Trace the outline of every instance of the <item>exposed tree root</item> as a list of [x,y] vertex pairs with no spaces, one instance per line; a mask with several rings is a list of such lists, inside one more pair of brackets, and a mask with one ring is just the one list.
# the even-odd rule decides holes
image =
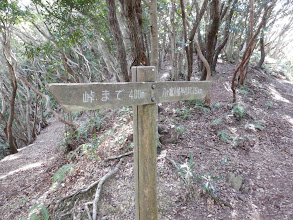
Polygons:
[[92,204],[92,202],[87,202],[89,203],[85,203],[85,209],[87,213],[89,220],[92,220],[92,218],[88,205]]
[[98,201],[99,201],[102,188],[102,185],[110,178],[115,174],[117,173],[123,161],[123,157],[119,162],[114,169],[101,178],[101,179],[97,187],[97,188],[94,201],[93,202],[93,214],[92,219],[95,220],[97,219],[97,209]]
[[[96,220],[97,212],[98,201],[99,201],[102,189],[102,185],[115,174],[117,173],[123,161],[123,157],[115,167],[114,169],[109,172],[100,179],[87,187],[79,190],[69,195],[62,198],[57,202],[56,207],[54,211],[54,215],[55,219],[60,219],[58,215],[59,212],[63,209],[65,201],[69,199],[74,200],[76,196],[80,195],[78,194],[83,194],[88,192],[96,186],[97,186],[95,197],[93,202],[87,202],[85,205],[84,203],[85,209],[90,220]],[[65,215],[69,215],[73,213],[76,205],[76,201],[73,208],[68,212]],[[93,205],[93,216],[91,216],[90,211],[88,205],[92,205],[91,204]]]
[[120,159],[126,156],[128,156],[134,153],[132,152],[134,151],[131,151],[120,155],[109,157],[104,160],[104,164],[105,163],[111,160]]
[[215,202],[222,206],[226,206],[232,209],[233,209],[232,205],[229,203],[217,197],[215,197],[211,195]]

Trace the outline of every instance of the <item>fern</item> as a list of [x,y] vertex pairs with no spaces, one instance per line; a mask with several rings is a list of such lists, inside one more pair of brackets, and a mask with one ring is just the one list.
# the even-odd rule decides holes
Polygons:
[[214,103],[214,108],[217,109],[219,109],[220,108],[222,104],[220,103],[216,103],[215,105]]
[[64,179],[68,173],[73,172],[71,171],[75,168],[73,168],[73,164],[68,164],[64,165],[54,174],[52,178],[53,182],[58,182],[58,185],[62,184],[61,183]]
[[49,220],[50,215],[49,214],[48,210],[47,209],[43,204],[41,207],[41,211],[40,209],[43,219],[45,220]]
[[270,102],[268,102],[264,105],[269,109],[273,107],[273,104]]
[[266,122],[262,120],[258,120],[254,122],[256,123],[254,124],[247,124],[245,125],[245,129],[257,130],[255,129],[257,129],[261,131],[264,130],[264,126],[261,125],[265,123]]
[[220,118],[212,122],[211,125],[218,125],[222,123],[223,117],[220,117]]
[[238,91],[240,92],[238,93],[246,95],[250,93],[246,90],[242,89]]
[[233,115],[239,120],[240,119],[245,115],[245,107],[243,105],[236,103],[238,104],[235,104],[232,110]]
[[229,139],[228,138],[230,137],[229,133],[225,130],[220,130],[222,131],[218,131],[217,136],[220,136],[220,139],[225,143],[227,143]]
[[183,126],[177,126],[176,128],[175,126],[175,131],[178,136],[182,135],[184,133],[185,129]]

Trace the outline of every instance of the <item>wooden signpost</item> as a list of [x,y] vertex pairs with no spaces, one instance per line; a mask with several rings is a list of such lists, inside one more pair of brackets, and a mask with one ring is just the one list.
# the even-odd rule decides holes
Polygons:
[[132,76],[133,82],[129,83],[73,83],[67,84],[61,83],[48,85],[49,90],[58,102],[62,106],[69,111],[77,111],[92,110],[117,106],[133,106],[134,114],[134,121],[133,125],[134,137],[134,161],[135,183],[135,195],[136,219],[143,220],[158,219],[157,196],[156,162],[157,118],[157,103],[185,100],[201,99],[205,97],[212,83],[205,81],[196,82],[192,81],[186,82],[182,81],[164,82],[155,82],[157,75],[155,67],[149,66],[141,66],[139,67],[132,67]]

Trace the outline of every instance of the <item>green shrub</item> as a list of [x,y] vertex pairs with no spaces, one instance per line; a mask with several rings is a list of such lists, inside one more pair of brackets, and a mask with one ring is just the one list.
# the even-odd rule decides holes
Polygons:
[[245,125],[245,129],[255,130],[257,129],[261,131],[264,130],[264,126],[262,126],[265,122],[262,120],[258,120],[253,123],[247,124]]
[[222,131],[218,131],[217,136],[220,136],[220,138],[224,143],[228,143],[230,136],[230,135],[227,130],[220,130]]
[[223,119],[225,116],[223,116],[215,120],[210,124],[212,125],[217,125],[221,124]]
[[53,182],[57,182],[58,184],[59,185],[60,185],[62,181],[63,181],[67,174],[72,172],[74,169],[74,165],[72,164],[67,164],[65,165],[64,165],[53,175],[52,180]]
[[244,117],[245,113],[245,109],[244,105],[237,103],[233,105],[232,112],[234,116],[234,118],[235,116],[237,120],[239,120]]
[[268,109],[272,108],[273,106],[274,105],[270,102],[267,102],[265,105],[267,108]]
[[219,180],[222,178],[217,178],[213,177],[210,175],[200,175],[202,174],[196,175],[193,172],[193,171],[195,167],[194,159],[192,154],[190,154],[190,158],[188,162],[187,158],[184,164],[177,163],[180,169],[176,171],[186,180],[189,190],[190,188],[191,180],[192,178],[196,180],[196,183],[200,185],[202,187],[203,193],[209,192],[208,193],[214,198],[215,198],[214,191],[215,193],[216,189],[213,183],[214,182]]

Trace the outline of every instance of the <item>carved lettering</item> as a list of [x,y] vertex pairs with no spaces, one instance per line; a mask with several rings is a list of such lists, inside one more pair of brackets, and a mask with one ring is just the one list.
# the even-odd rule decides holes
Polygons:
[[84,91],[83,98],[83,102],[85,103],[89,102],[92,103],[95,99],[95,92],[91,91],[89,92],[91,93],[85,92]]

